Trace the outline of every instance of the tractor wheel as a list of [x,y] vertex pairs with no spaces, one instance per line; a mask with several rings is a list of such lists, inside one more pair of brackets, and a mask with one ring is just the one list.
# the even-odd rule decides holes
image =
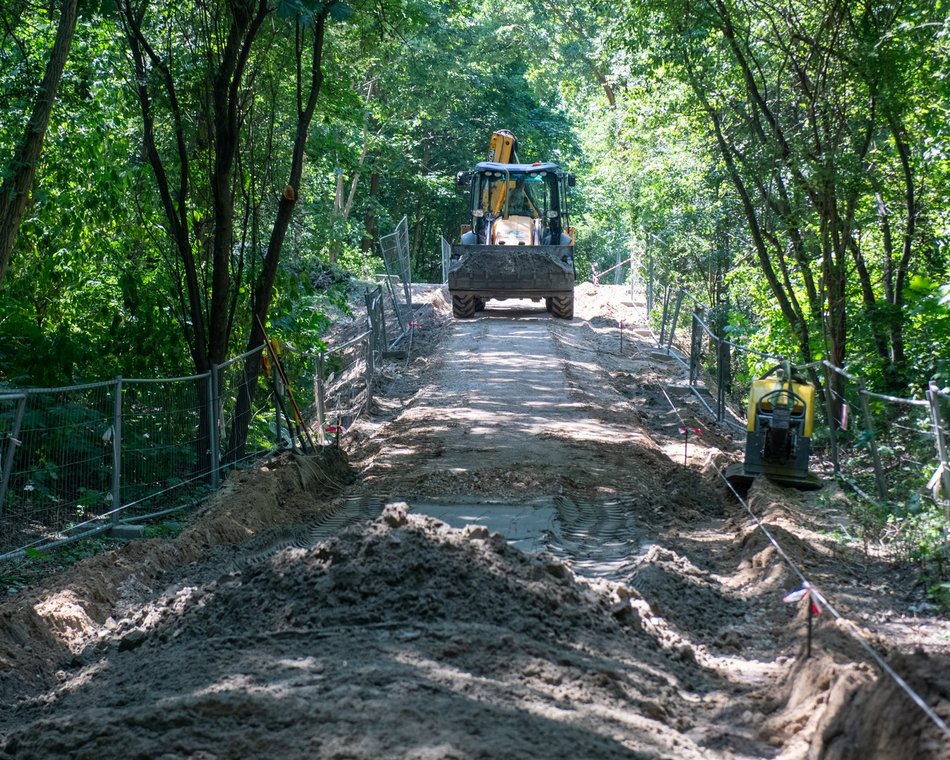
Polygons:
[[485,310],[486,303],[486,299],[478,297],[475,297],[474,301],[475,305],[475,311],[480,312]]
[[552,303],[552,298],[550,297],[545,297],[544,302],[545,300],[545,305],[547,313],[551,313],[553,308]]
[[569,320],[573,319],[574,305],[574,299],[573,294],[566,296],[556,296],[551,299],[551,313],[557,318]]
[[471,318],[474,314],[476,310],[475,297],[471,295],[452,295],[453,316],[460,319]]

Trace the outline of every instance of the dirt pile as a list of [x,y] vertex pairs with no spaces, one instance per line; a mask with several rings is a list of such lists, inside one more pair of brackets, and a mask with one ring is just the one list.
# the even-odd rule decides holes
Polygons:
[[[841,704],[834,717],[813,744],[812,752],[830,760],[858,757],[870,758],[879,757],[907,758],[914,757],[920,760],[947,760],[950,756],[950,741],[891,678],[879,677],[872,688],[853,688],[842,695]],[[891,664],[901,676],[945,722],[950,723],[950,658],[918,654],[897,656]]]
[[568,567],[548,556],[530,556],[510,547],[504,537],[475,526],[457,531],[431,518],[410,514],[406,505],[391,505],[378,520],[345,530],[336,537],[308,549],[285,548],[267,560],[204,584],[172,590],[162,604],[138,609],[126,627],[89,650],[56,690],[21,705],[0,748],[0,756],[155,757],[165,754],[218,757],[320,754],[329,757],[536,757],[542,736],[545,757],[701,756],[700,749],[680,733],[693,722],[684,691],[707,685],[707,679],[674,651],[664,651],[644,632],[628,598],[604,595],[575,582]]
[[330,508],[327,499],[353,477],[345,457],[337,449],[327,449],[316,458],[287,454],[256,468],[235,474],[197,513],[187,529],[172,541],[159,539],[129,543],[117,551],[110,551],[83,561],[43,586],[16,596],[0,606],[0,701],[8,704],[27,691],[53,683],[57,672],[101,632],[110,620],[119,616],[127,601],[148,593],[167,571],[206,557],[213,547],[235,545],[272,526],[303,521]]

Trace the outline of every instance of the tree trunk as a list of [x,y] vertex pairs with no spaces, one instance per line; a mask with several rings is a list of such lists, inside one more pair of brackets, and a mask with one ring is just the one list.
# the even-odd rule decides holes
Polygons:
[[[314,22],[309,91],[306,102],[298,113],[293,153],[288,182],[281,197],[259,280],[254,290],[252,305],[253,318],[246,351],[251,351],[265,342],[262,325],[266,322],[275,284],[283,244],[298,197],[310,127],[323,80],[322,61],[326,23],[335,1],[324,5]],[[235,416],[229,440],[229,449],[226,457],[227,461],[238,461],[244,456],[252,406],[261,368],[261,354],[255,351],[245,361],[241,392],[238,396]],[[298,103],[303,103],[302,82],[298,80]]]
[[369,204],[366,212],[364,216],[364,226],[365,232],[361,242],[361,251],[368,252],[373,248],[376,230],[376,218],[375,213],[371,205],[379,195],[380,183],[380,176],[378,172],[373,171],[370,178],[369,197]]
[[16,151],[11,167],[12,173],[0,188],[0,286],[5,276],[21,222],[27,206],[58,88],[68,56],[78,17],[78,0],[64,0],[55,40],[36,101],[23,138]]

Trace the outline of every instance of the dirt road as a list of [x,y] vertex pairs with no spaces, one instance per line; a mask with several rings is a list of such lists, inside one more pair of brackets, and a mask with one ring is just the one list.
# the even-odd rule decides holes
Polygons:
[[[340,457],[286,458],[233,480],[174,540],[142,542],[91,560],[6,604],[0,622],[0,757],[644,758],[881,757],[948,757],[942,737],[899,695],[892,694],[844,632],[822,620],[810,659],[803,658],[804,610],[780,601],[798,582],[761,533],[724,491],[709,465],[735,455],[735,443],[685,398],[677,417],[660,390],[678,380],[678,369],[652,355],[647,340],[619,342],[618,319],[633,326],[638,316],[621,292],[579,287],[576,320],[566,323],[525,305],[493,306],[472,321],[450,321],[442,294],[431,290],[417,318],[422,324],[406,366],[392,366],[378,389],[375,409],[348,437],[349,466]],[[895,605],[881,585],[888,568],[858,577],[855,557],[823,535],[814,500],[762,484],[753,487],[752,503],[815,580],[849,592],[847,609],[882,612]],[[896,659],[903,674],[946,716],[950,710],[947,658],[938,637],[940,620],[922,620],[916,631],[931,653]],[[703,432],[685,453],[679,430],[684,421]]]

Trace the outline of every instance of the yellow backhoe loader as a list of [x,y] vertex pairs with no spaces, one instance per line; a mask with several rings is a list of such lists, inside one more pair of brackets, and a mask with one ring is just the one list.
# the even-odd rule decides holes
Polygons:
[[568,188],[574,186],[574,176],[566,173],[553,163],[519,163],[516,152],[517,140],[510,131],[498,130],[492,134],[487,161],[476,164],[474,171],[458,173],[457,186],[470,189],[472,222],[462,228],[460,243],[452,246],[448,275],[448,285],[456,318],[468,318],[483,307],[487,299],[526,298],[544,300],[547,308],[555,317],[569,319],[573,317],[575,271],[574,266],[573,230],[569,225],[567,198]]

